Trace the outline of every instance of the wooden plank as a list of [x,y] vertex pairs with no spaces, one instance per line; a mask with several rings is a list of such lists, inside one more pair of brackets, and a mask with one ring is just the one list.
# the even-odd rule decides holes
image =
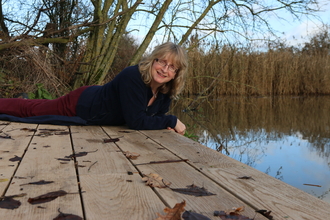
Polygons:
[[78,167],[80,186],[84,192],[82,196],[84,203],[86,218],[87,220],[96,219],[154,219],[157,217],[156,212],[161,212],[165,206],[151,188],[144,185],[138,172],[126,158],[115,143],[104,143],[102,139],[107,139],[110,137],[100,127],[94,126],[84,127],[72,126],[73,145],[76,153],[83,151],[90,152],[85,156],[76,158],[79,165],[92,164],[85,167]]
[[[234,207],[244,206],[245,208],[244,215],[257,219],[267,219],[260,215],[255,216],[255,210],[226,191],[216,183],[207,177],[184,161],[180,162],[164,163],[157,163],[145,164],[151,161],[180,160],[180,158],[168,151],[163,149],[163,151],[161,146],[138,132],[132,132],[124,134],[120,141],[115,143],[124,151],[129,151],[138,153],[142,155],[135,160],[131,160],[140,172],[144,174],[156,173],[171,183],[171,188],[186,188],[186,186],[194,184],[200,187],[203,187],[217,195],[209,196],[202,196],[198,197],[177,193],[168,188],[163,189],[155,188],[155,189],[162,198],[171,207],[185,200],[187,203],[186,210],[193,210],[212,219],[220,219],[217,217],[213,216],[214,211],[223,211],[232,209]],[[105,131],[111,136],[118,136],[120,128],[114,128],[104,127]]]
[[4,137],[10,136],[12,138],[0,138],[0,180],[2,179],[4,181],[0,181],[0,196],[4,195],[4,193],[19,164],[19,161],[15,161],[11,162],[10,159],[16,157],[14,156],[22,157],[31,139],[34,132],[26,130],[20,130],[23,128],[34,129],[38,126],[31,124],[11,123],[5,122],[0,121],[1,125],[1,131],[0,135]]
[[[120,141],[117,142],[122,151],[136,152],[141,155],[138,158],[134,160],[134,164],[148,163],[151,161],[177,160],[180,159],[172,153],[168,151],[163,147],[157,144],[153,141],[140,134],[140,132],[133,130],[128,130],[123,127],[104,127],[104,129],[111,138],[120,137]],[[163,151],[160,155],[158,151]],[[120,147],[123,146],[123,148]]]
[[[24,193],[28,194],[26,196],[14,199],[21,201],[21,206],[15,210],[0,209],[0,219],[24,219],[52,219],[59,215],[58,209],[64,213],[68,213],[77,215],[83,217],[83,211],[80,198],[75,167],[73,161],[69,161],[67,164],[63,164],[55,158],[63,158],[64,156],[72,154],[72,146],[69,134],[61,135],[54,135],[38,136],[42,129],[66,129],[68,132],[68,127],[62,126],[40,125],[37,133],[33,138],[15,174],[7,191],[6,196],[14,195]],[[56,198],[55,200],[37,205],[32,205],[26,200],[49,192],[63,190],[71,194]],[[41,181],[39,180],[52,181],[54,183],[43,185],[33,185],[27,183]]]
[[[141,131],[145,135],[177,155],[181,158],[187,158],[191,159],[188,163],[212,179],[237,197],[249,204],[256,209],[262,209],[271,210],[275,219],[295,219],[299,220],[304,219],[329,219],[330,204],[289,185],[255,169],[213,150],[183,136],[163,130],[164,131]],[[236,179],[240,176],[251,176],[255,180],[251,180]]]

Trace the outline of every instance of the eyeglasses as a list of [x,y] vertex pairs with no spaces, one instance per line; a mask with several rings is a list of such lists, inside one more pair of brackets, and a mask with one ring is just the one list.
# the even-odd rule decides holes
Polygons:
[[173,65],[171,64],[172,65],[166,64],[168,63],[164,60],[159,59],[155,59],[156,62],[163,67],[166,67],[167,66],[169,71],[175,73],[176,73],[178,69]]

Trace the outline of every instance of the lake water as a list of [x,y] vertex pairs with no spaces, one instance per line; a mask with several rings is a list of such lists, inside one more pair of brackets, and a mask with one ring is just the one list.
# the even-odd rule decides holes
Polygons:
[[171,113],[177,115],[187,126],[188,134],[195,137],[198,142],[270,175],[291,185],[330,203],[330,97],[325,95],[320,97],[277,97],[273,98],[239,97],[223,97],[213,100],[200,101],[193,105],[194,111],[183,111],[189,102],[185,104],[181,102],[173,103]]

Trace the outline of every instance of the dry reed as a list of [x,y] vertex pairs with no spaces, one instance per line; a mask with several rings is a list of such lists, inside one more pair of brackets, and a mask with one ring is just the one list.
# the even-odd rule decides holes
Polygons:
[[224,47],[219,51],[213,51],[206,53],[197,50],[189,52],[190,66],[188,75],[188,79],[184,93],[186,96],[200,94],[215,80],[217,84],[204,95],[208,95],[212,91],[214,96],[227,95],[246,95],[263,96],[286,95],[330,95],[330,55],[316,54],[311,55],[307,53],[300,52],[298,53],[288,50],[249,53],[243,50],[239,50],[235,48]]

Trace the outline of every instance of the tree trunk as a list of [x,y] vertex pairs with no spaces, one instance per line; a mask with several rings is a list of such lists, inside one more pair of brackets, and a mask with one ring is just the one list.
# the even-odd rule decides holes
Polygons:
[[124,34],[129,21],[130,21],[132,15],[135,11],[137,7],[143,0],[137,0],[133,6],[129,7],[126,0],[120,0],[113,9],[112,16],[110,19],[108,15],[113,1],[105,0],[102,6],[102,1],[93,1],[95,9],[94,14],[94,18],[95,24],[104,24],[95,26],[88,39],[87,46],[83,62],[88,65],[82,65],[79,72],[83,74],[77,77],[74,84],[74,89],[84,85],[98,84],[97,85],[103,84],[103,81],[107,74],[114,60],[120,39]]

